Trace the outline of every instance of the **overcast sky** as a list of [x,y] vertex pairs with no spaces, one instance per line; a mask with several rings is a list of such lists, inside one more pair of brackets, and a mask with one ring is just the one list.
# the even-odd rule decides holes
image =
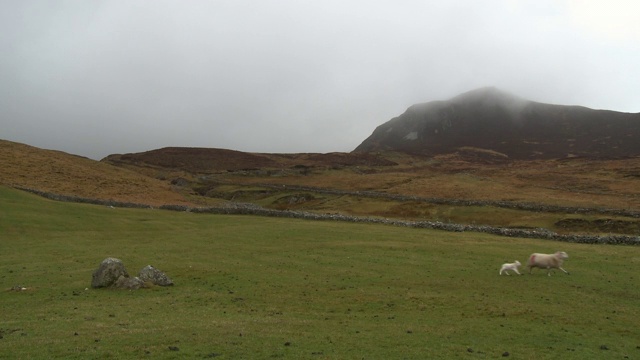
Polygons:
[[98,159],[110,154],[146,151],[167,146],[214,147],[253,152],[349,152],[361,143],[377,126],[404,112],[412,104],[445,99],[479,87],[492,86],[534,101],[640,113],[640,1],[609,1],[421,0],[330,0],[128,1],[62,1],[0,0],[0,138]]

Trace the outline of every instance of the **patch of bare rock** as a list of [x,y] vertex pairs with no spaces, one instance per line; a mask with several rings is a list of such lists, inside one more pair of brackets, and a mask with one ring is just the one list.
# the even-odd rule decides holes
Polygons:
[[135,290],[148,287],[149,284],[161,286],[172,286],[173,282],[165,273],[150,265],[148,265],[141,269],[137,277],[131,277],[127,271],[123,263],[120,259],[110,257],[103,260],[97,269],[92,273],[92,288],[109,288]]

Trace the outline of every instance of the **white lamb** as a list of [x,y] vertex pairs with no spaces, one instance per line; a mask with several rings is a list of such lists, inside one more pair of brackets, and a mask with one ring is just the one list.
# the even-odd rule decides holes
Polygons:
[[507,263],[503,264],[500,270],[499,274],[502,275],[503,271],[504,273],[505,271],[506,275],[510,275],[508,272],[508,270],[516,271],[514,272],[521,276],[522,274],[518,272],[518,267],[522,264],[517,260],[516,259],[514,263]]
[[564,273],[569,274],[566,270],[562,268],[563,261],[568,258],[567,252],[559,251],[553,254],[545,254],[535,253],[531,254],[528,261],[529,272],[531,275],[531,270],[535,267],[543,269],[547,269],[548,276],[550,276],[553,268],[562,270]]

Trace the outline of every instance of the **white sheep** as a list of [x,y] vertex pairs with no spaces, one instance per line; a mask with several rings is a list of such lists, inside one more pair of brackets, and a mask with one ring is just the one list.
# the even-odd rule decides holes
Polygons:
[[503,271],[504,273],[505,271],[506,275],[510,275],[508,272],[508,270],[512,270],[519,275],[523,275],[522,274],[518,272],[518,267],[522,264],[517,260],[516,259],[514,263],[507,263],[503,264],[500,270],[499,275],[502,275]]
[[555,268],[563,271],[564,273],[569,274],[566,270],[562,268],[563,261],[568,258],[567,253],[563,251],[559,251],[553,254],[548,254],[534,253],[530,255],[528,262],[529,273],[531,274],[531,270],[535,267],[543,269],[547,269],[548,276],[552,275],[551,274],[551,269]]

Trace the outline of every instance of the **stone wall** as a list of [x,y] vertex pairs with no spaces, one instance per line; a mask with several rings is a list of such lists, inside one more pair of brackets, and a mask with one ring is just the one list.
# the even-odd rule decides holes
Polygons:
[[[298,211],[266,209],[251,203],[227,203],[221,206],[213,207],[190,207],[182,205],[165,205],[158,207],[164,210],[219,214],[246,215],[293,218],[322,221],[339,221],[361,223],[383,224],[396,226],[433,229],[446,231],[463,232],[478,232],[510,237],[534,238],[575,243],[629,245],[640,245],[640,236],[612,235],[601,236],[597,235],[563,235],[544,229],[522,229],[437,222],[439,221],[413,221],[393,219],[351,216],[339,214],[322,214]],[[593,213],[639,217],[639,212],[627,210],[575,208],[535,204],[493,201],[458,200],[421,198],[414,196],[396,195],[373,192],[351,192],[336,190],[301,187],[297,186],[285,186],[289,190],[322,192],[334,194],[373,197],[382,197],[402,201],[423,201],[438,204],[465,206],[498,206],[530,211],[576,213]],[[89,199],[79,197],[53,194],[31,189],[19,188],[21,190],[27,191],[53,200],[94,204],[115,207],[144,208],[153,208],[149,205],[130,203],[125,203],[108,200]],[[283,185],[278,185],[279,189],[283,189]]]

